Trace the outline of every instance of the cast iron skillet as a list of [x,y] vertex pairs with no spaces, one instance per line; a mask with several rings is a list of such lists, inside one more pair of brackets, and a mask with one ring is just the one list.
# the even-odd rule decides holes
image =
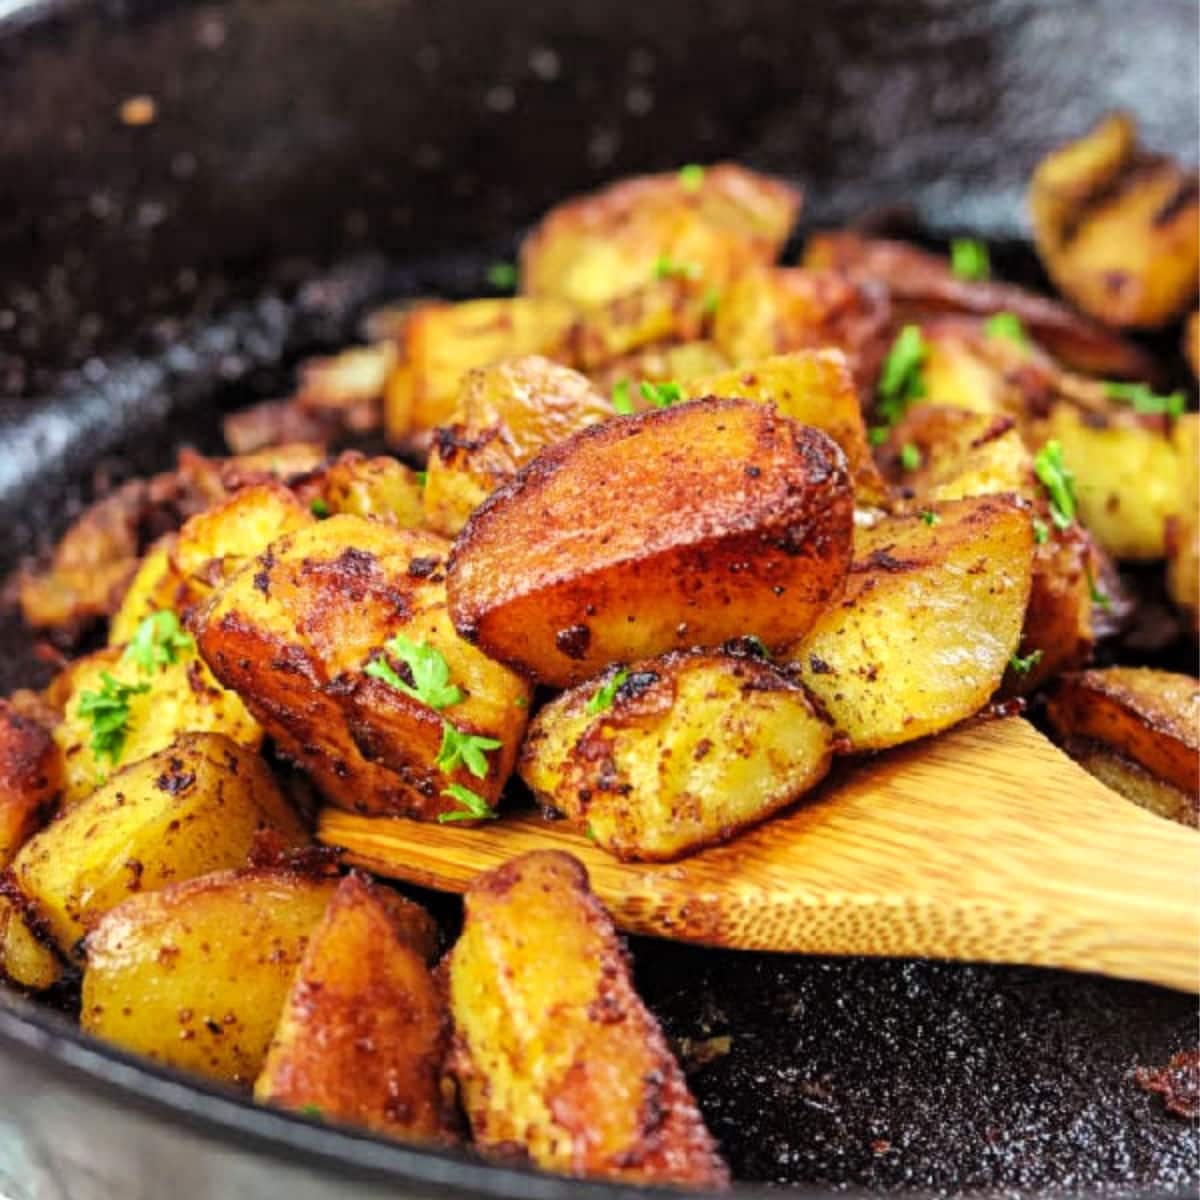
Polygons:
[[[730,156],[796,178],[808,187],[807,222],[820,225],[903,201],[928,232],[971,229],[1010,243],[1020,236],[1020,192],[1036,156],[1116,103],[1135,109],[1149,145],[1195,157],[1197,9],[1192,0],[854,1],[806,5],[787,0],[544,1],[536,7],[491,0],[244,0],[204,5],[130,0],[64,7],[0,0],[0,563],[6,567],[56,533],[98,484],[167,465],[180,440],[215,450],[218,412],[284,390],[296,359],[346,341],[366,307],[392,294],[480,294],[487,262],[511,254],[515,232],[553,200],[621,173]],[[1132,1084],[1136,1064],[1160,1064],[1195,1040],[1195,999],[1148,987],[1035,969],[721,953],[638,940],[632,945],[641,991],[681,1045],[729,1035],[729,1053],[691,1069],[691,1082],[740,1179],[796,1183],[807,1194],[872,1188],[917,1192],[1186,1194],[1196,1185],[1197,1133]],[[0,1195],[25,1198],[363,1198],[387,1195],[618,1196],[622,1189],[572,1183],[387,1144],[268,1112],[92,1043],[56,1013],[0,993]],[[0,688],[44,673],[26,633],[11,616],[0,621]],[[138,93],[157,100],[156,123],[131,129],[116,118],[121,100]],[[449,931],[457,905],[434,899]],[[1003,265],[1028,270],[1018,250]]]

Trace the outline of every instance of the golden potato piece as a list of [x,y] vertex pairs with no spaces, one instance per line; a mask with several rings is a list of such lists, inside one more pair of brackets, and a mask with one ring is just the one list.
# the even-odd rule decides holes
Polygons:
[[258,834],[269,829],[287,846],[303,846],[309,839],[299,819],[281,795],[267,766],[256,753],[215,732],[184,735],[160,752],[128,765],[23,846],[12,865],[12,874],[22,893],[36,904],[61,951],[75,954],[78,942],[99,917],[131,894],[154,890],[219,869],[246,865]]
[[428,462],[424,499],[425,519],[432,530],[451,537],[458,533],[476,507],[542,449],[586,427],[614,417],[612,405],[581,374],[537,356],[508,360],[472,371],[464,379],[456,422],[436,429]]
[[1182,342],[1182,348],[1194,375],[1200,380],[1200,311],[1193,311],[1186,320]]
[[1127,114],[1118,113],[1108,116],[1086,135],[1051,152],[1036,168],[1029,190],[1029,205],[1038,252],[1054,284],[1082,310],[1112,325],[1150,327],[1167,323],[1194,303],[1200,272],[1200,193],[1195,176],[1170,160],[1138,152],[1134,124]]
[[450,1001],[455,1030],[452,1064],[476,1143],[484,1153],[523,1150],[539,1167],[572,1175],[713,1187],[726,1185],[728,1174],[659,1028],[634,991],[625,954],[605,911],[590,891],[586,873],[576,860],[558,851],[524,855],[476,879],[466,894],[464,929],[449,958]]
[[[446,1001],[425,963],[425,951],[434,936],[433,922],[422,909],[354,874],[340,882],[321,920],[310,936],[255,1088],[256,1099],[397,1137],[426,1141],[448,1140],[451,1135],[451,1109],[442,1090],[442,1070],[449,1045],[449,1019]],[[414,911],[403,922],[392,915],[397,906]],[[406,926],[424,926],[424,937],[412,938]]]
[[652,279],[610,300],[582,311],[575,332],[575,349],[581,369],[591,371],[650,346],[665,343],[686,343],[700,338],[707,322],[709,308],[715,306],[717,291],[692,274],[693,267],[687,273]]
[[[200,649],[216,676],[240,695],[287,754],[307,770],[328,801],[356,811],[428,818],[463,815],[462,802],[448,789],[464,787],[493,806],[512,767],[526,720],[530,689],[525,682],[457,636],[447,615],[443,569],[450,544],[435,535],[339,514],[277,541],[220,590],[195,620]],[[390,644],[398,636],[417,648],[433,670],[445,669],[440,708],[405,690],[416,681]],[[485,774],[477,775],[462,754],[442,758],[448,743],[447,725],[463,736],[500,743],[480,749]]]
[[132,896],[104,915],[87,939],[80,1022],[84,1031],[174,1067],[235,1084],[251,1085],[260,1073],[295,971],[337,885],[338,881],[279,869],[256,868],[212,874]]
[[20,712],[7,700],[0,699],[0,869],[8,867],[18,850],[40,825],[53,807],[62,783],[62,762],[60,749],[45,726]]
[[654,406],[641,392],[640,383],[673,382],[684,386],[694,378],[727,370],[730,365],[728,358],[708,339],[676,344],[662,344],[644,348],[631,355],[613,360],[590,374],[593,383],[605,394],[615,397],[617,388],[628,389],[628,397],[634,411],[646,410]]
[[192,601],[186,582],[173,567],[172,556],[176,541],[176,534],[168,534],[151,546],[143,558],[110,624],[108,642],[109,646],[123,646],[133,637],[142,621],[154,612],[166,610],[182,613]]
[[380,421],[381,403],[388,378],[398,358],[397,344],[389,338],[364,346],[352,346],[333,356],[309,359],[300,368],[300,381],[293,403],[303,410],[336,419],[337,428],[363,433],[376,429]]
[[521,754],[519,773],[540,801],[567,815],[602,846],[625,860],[669,860],[729,836],[789,803],[814,786],[827,772],[832,756],[832,729],[816,712],[804,691],[761,659],[716,652],[690,652],[644,661],[578,686],[544,706],[532,723]]
[[840,588],[851,548],[852,495],[843,454],[824,433],[796,424],[755,403],[709,399],[607,423],[552,446],[476,512],[456,543],[446,584],[454,627],[488,653],[545,683],[565,687],[594,675],[606,665],[754,633],[771,647],[799,637]]
[[1030,589],[1033,543],[1029,512],[1013,497],[993,496],[946,502],[932,507],[933,524],[921,515],[888,517],[855,532],[854,558],[843,599],[820,616],[812,629],[785,654],[854,750],[881,749],[942,730],[980,710],[997,688],[1018,642]]
[[782,416],[818,429],[830,436],[845,453],[858,502],[875,504],[886,499],[887,490],[872,457],[858,395],[844,355],[838,350],[809,350],[771,357],[739,368],[693,378],[682,387],[688,398],[714,396],[745,399],[773,405]]
[[521,248],[521,289],[530,296],[556,297],[579,306],[599,305],[639,288],[660,274],[679,274],[718,289],[751,264],[769,264],[777,258],[799,212],[800,196],[792,187],[727,163],[675,173],[624,179],[596,193],[571,199],[550,211]]
[[1200,627],[1200,508],[1200,414],[1188,413],[1179,418],[1172,429],[1172,444],[1178,456],[1179,470],[1179,491],[1173,510],[1167,519],[1165,546],[1168,559],[1167,570],[1167,587],[1171,600],[1190,615],[1193,629]]
[[28,991],[44,991],[59,983],[64,974],[64,965],[53,949],[53,944],[39,916],[34,912],[26,899],[18,893],[10,880],[5,880],[0,895],[0,977]]
[[1082,737],[1067,737],[1062,742],[1063,749],[1080,765],[1101,782],[1122,796],[1157,815],[1193,828],[1200,826],[1200,798],[1195,790],[1185,791],[1162,779],[1108,745]]
[[403,528],[419,528],[424,522],[422,487],[416,472],[396,459],[387,456],[367,457],[357,452],[346,452],[328,466],[317,481],[316,495],[310,499],[310,511],[319,516],[343,513],[376,519]]

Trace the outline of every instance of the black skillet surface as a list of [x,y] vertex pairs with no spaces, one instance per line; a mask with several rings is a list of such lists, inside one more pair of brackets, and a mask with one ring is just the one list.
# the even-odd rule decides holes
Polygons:
[[[227,4],[110,4],[53,14],[0,38],[0,562],[8,564],[59,529],[95,481],[165,466],[179,440],[215,449],[216,412],[283,391],[296,358],[346,341],[365,307],[388,295],[479,292],[489,258],[510,253],[512,231],[557,197],[620,172],[730,155],[802,179],[814,224],[905,201],[933,231],[970,228],[1006,239],[1019,231],[1019,191],[1038,152],[1116,102],[1135,108],[1151,145],[1195,156],[1197,7],[1188,0],[1074,2],[754,4],[735,0],[600,7],[562,0],[522,12],[494,0],[469,5],[392,0],[235,0]],[[1032,969],[719,953],[638,940],[633,947],[642,992],[681,1047],[706,1115],[741,1179],[835,1188],[992,1192],[1187,1194],[1197,1187],[1197,1134],[1132,1083],[1135,1065],[1161,1063],[1196,1040],[1195,999],[1144,986]],[[6,998],[0,1006],[0,1189],[18,1197],[295,1197],[461,1194],[576,1196],[581,1188],[318,1131],[138,1068]],[[0,625],[0,687],[9,688],[36,671],[28,636],[8,617]],[[135,93],[156,98],[159,119],[144,129],[122,126],[116,108]],[[451,927],[456,905],[438,902]]]

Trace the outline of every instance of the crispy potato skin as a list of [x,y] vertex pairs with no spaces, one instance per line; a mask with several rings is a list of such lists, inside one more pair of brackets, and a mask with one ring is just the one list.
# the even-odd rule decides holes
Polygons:
[[9,701],[0,699],[0,869],[8,867],[20,847],[33,834],[52,807],[62,784],[62,762],[60,750],[45,726],[16,710]]
[[787,355],[773,356],[747,366],[695,378],[684,383],[684,393],[691,398],[717,396],[773,404],[781,416],[821,430],[835,440],[846,456],[858,503],[882,503],[888,492],[873,459],[855,385],[844,355],[838,350],[801,350]]
[[710,398],[594,427],[548,449],[475,513],[455,544],[447,581],[450,611],[458,631],[494,657],[545,683],[565,687],[594,675],[604,666],[695,645],[712,645],[753,632],[769,645],[785,644],[802,633],[840,589],[850,552],[853,501],[844,455],[828,437],[757,404]]
[[1063,749],[1089,773],[1120,795],[1157,815],[1193,828],[1200,826],[1200,797],[1195,790],[1185,791],[1156,775],[1107,744],[1080,737],[1066,737],[1062,743]]
[[1114,667],[1065,676],[1048,705],[1048,716],[1060,735],[1090,739],[1109,747],[1192,797],[1200,791],[1200,685],[1194,677],[1145,668]]
[[[451,1112],[442,1088],[442,1071],[449,1045],[449,1018],[446,1000],[426,965],[423,942],[432,935],[433,921],[420,909],[391,892],[388,899],[364,877],[351,874],[340,882],[321,920],[309,938],[254,1091],[257,1100],[295,1109],[317,1108],[324,1119],[356,1125],[391,1136],[424,1141],[442,1141],[451,1139]],[[428,928],[426,939],[410,939],[406,926],[418,923],[415,915],[402,924],[391,913],[400,904],[416,910]]]
[[337,882],[278,869],[255,868],[209,875],[130,897],[105,915],[88,937],[80,1022],[86,1032],[169,1065],[227,1082],[250,1085],[260,1072],[296,968],[303,956],[308,937],[321,918]]
[[815,711],[804,690],[762,660],[734,654],[690,652],[635,663],[608,710],[592,715],[586,707],[603,678],[580,685],[544,706],[531,724],[518,766],[522,777],[540,801],[567,815],[600,844],[624,860],[669,860],[730,836],[740,828],[763,819],[814,786],[828,771],[832,754],[832,729]]
[[[446,611],[443,565],[450,545],[435,535],[339,514],[274,543],[216,594],[195,620],[199,648],[217,676],[241,696],[286,753],[306,768],[328,801],[360,812],[431,818],[459,807],[443,790],[452,782],[464,785],[494,803],[509,773],[525,726],[529,685],[457,636]],[[440,713],[364,671],[395,634],[437,648],[448,661],[452,681],[466,694],[463,700]],[[442,740],[443,717],[463,730],[500,739],[503,747],[489,754],[489,776],[479,780],[462,766],[446,776],[434,765]]]
[[1172,433],[1172,444],[1179,459],[1179,493],[1172,513],[1168,516],[1165,540],[1167,556],[1167,588],[1171,599],[1191,617],[1193,631],[1200,630],[1200,414],[1188,413],[1176,420]]
[[12,875],[23,895],[35,903],[62,952],[75,953],[80,939],[99,917],[131,894],[150,891],[215,870],[245,865],[260,831],[270,830],[287,846],[301,846],[309,841],[305,829],[280,793],[267,766],[256,753],[217,733],[185,734],[159,753],[131,764],[26,843],[12,863]]
[[936,504],[937,524],[927,525],[919,515],[888,517],[855,533],[855,552],[843,599],[820,616],[811,631],[784,654],[854,750],[880,749],[943,730],[981,709],[998,686],[1019,638],[1031,584],[1033,542],[1029,512],[1014,497],[990,496]]
[[524,855],[478,878],[466,894],[464,931],[449,958],[449,986],[455,1030],[452,1064],[476,1143],[485,1153],[524,1152],[538,1166],[567,1174],[710,1187],[724,1187],[729,1177],[656,1022],[634,991],[626,956],[606,913],[589,889],[586,873],[576,860],[558,851]]

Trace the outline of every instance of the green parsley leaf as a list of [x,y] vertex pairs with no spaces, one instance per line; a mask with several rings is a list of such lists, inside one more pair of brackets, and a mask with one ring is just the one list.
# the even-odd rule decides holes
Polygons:
[[470,789],[458,784],[450,784],[441,794],[450,796],[464,807],[460,810],[438,814],[438,823],[448,823],[465,820],[478,819],[495,819],[497,815],[496,811],[488,805],[485,799]]
[[931,510],[923,510],[920,515],[922,522],[928,526],[933,526],[939,523],[941,518],[938,513]]
[[1076,516],[1076,503],[1073,485],[1074,477],[1063,461],[1061,444],[1056,440],[1050,440],[1039,450],[1034,461],[1035,472],[1046,491],[1050,502],[1050,515],[1055,526],[1062,530],[1069,528]]
[[1098,605],[1106,611],[1111,611],[1113,606],[1110,596],[1099,588],[1096,582],[1090,564],[1086,569],[1086,577],[1089,589],[1089,594],[1091,602]]
[[1173,418],[1177,418],[1185,412],[1186,403],[1184,394],[1181,390],[1165,395],[1154,393],[1150,387],[1143,383],[1125,383],[1108,381],[1104,384],[1105,392],[1108,397],[1131,405],[1134,411],[1141,414],[1168,415]]
[[597,835],[591,823],[590,822],[585,825],[584,832],[584,837],[593,842],[597,841]]
[[424,470],[419,470],[414,472],[415,479],[419,487],[424,488],[427,484],[428,472]]
[[703,184],[706,170],[700,164],[690,163],[680,168],[678,174],[678,181],[685,191],[694,192],[699,191]]
[[485,752],[499,748],[503,744],[499,740],[464,732],[448,721],[444,721],[442,743],[434,764],[444,773],[449,774],[461,763],[477,778],[486,778],[489,767]]
[[319,1106],[311,1104],[305,1104],[299,1110],[300,1114],[315,1118],[323,1118],[323,1111]]
[[701,307],[701,312],[704,317],[712,317],[715,315],[720,303],[721,297],[721,293],[715,288],[710,287],[705,292],[702,298]]
[[669,255],[661,254],[655,261],[653,269],[653,277],[660,280],[678,277],[697,279],[701,274],[701,267],[694,263],[679,262],[672,259]]
[[614,702],[616,692],[629,676],[629,671],[625,669],[620,669],[613,675],[592,694],[586,705],[586,712],[590,715],[595,715],[611,708]]
[[647,381],[642,381],[639,386],[642,397],[658,408],[665,408],[683,400],[683,393],[679,384],[673,381],[667,381],[660,383],[654,383]]
[[1015,653],[1010,657],[1009,664],[1013,671],[1019,674],[1028,674],[1044,656],[1043,650],[1037,649],[1026,656],[1022,657]]
[[1033,535],[1036,544],[1040,545],[1044,544],[1048,541],[1050,534],[1050,530],[1046,523],[1038,517],[1034,516],[1032,520]]
[[893,343],[884,362],[877,389],[878,399],[877,410],[887,428],[895,426],[911,402],[925,395],[926,389],[921,371],[929,350],[919,327],[910,323],[902,329]]
[[1004,338],[1015,342],[1023,346],[1028,345],[1029,339],[1021,319],[1013,312],[1003,311],[994,314],[988,318],[984,325],[985,334],[990,338]]
[[514,702],[515,707],[522,709],[527,709],[529,706],[529,699],[523,696],[519,696]]
[[406,665],[411,675],[412,683],[404,680],[382,654],[365,666],[365,674],[384,681],[394,688],[437,710],[459,703],[463,698],[462,690],[450,683],[449,667],[442,653],[433,647],[413,642],[398,633],[383,648]]
[[951,246],[951,268],[954,275],[961,279],[971,281],[984,281],[990,278],[990,261],[986,245],[979,240],[968,238],[953,239]]
[[175,663],[182,654],[191,652],[196,644],[191,635],[182,630],[177,614],[166,609],[154,612],[141,621],[124,652],[124,657],[133,660],[144,674],[153,674],[156,670]]
[[903,469],[910,472],[919,469],[922,463],[922,454],[916,445],[912,443],[905,443],[901,448],[899,454],[899,460]]
[[504,261],[497,261],[489,266],[486,273],[487,282],[496,290],[505,291],[514,291],[518,281],[518,270],[514,263]]
[[92,727],[90,747],[97,761],[106,758],[114,765],[119,762],[129,730],[129,701],[134,695],[143,694],[150,690],[150,683],[134,685],[119,682],[105,670],[101,675],[102,686],[99,692],[85,691],[81,694],[77,712],[79,716],[87,719]]
[[881,446],[887,441],[889,434],[889,429],[885,426],[871,426],[868,431],[868,439],[870,444],[875,447]]
[[611,398],[614,411],[620,415],[629,415],[635,411],[631,397],[631,384],[628,378],[616,381],[612,389]]
[[318,497],[313,499],[310,505],[310,512],[319,519],[324,519],[330,515],[330,509],[327,503],[323,498]]

